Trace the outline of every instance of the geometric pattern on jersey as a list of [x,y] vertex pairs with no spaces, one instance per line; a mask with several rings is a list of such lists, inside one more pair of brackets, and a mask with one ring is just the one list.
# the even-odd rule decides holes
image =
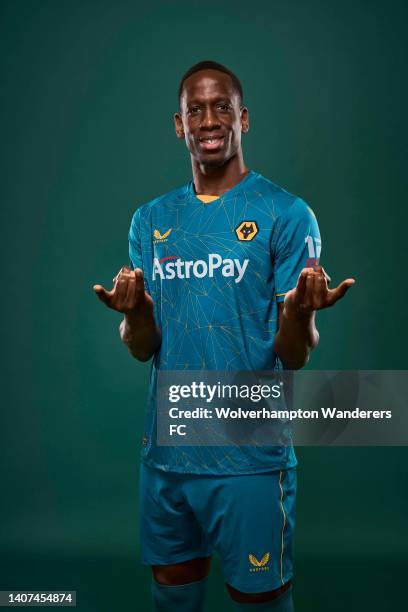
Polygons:
[[158,370],[195,370],[244,371],[280,369],[281,365],[274,351],[274,338],[277,330],[278,304],[295,285],[300,271],[312,257],[320,255],[320,234],[315,216],[305,202],[251,170],[243,180],[211,203],[205,204],[197,196],[192,182],[159,197],[137,209],[133,216],[129,233],[129,253],[132,265],[143,270],[147,291],[153,298],[155,317],[162,333],[161,347],[153,358],[142,457],[149,465],[170,471],[218,474],[254,473],[286,468],[297,464],[292,447],[165,447],[156,445],[156,387]]

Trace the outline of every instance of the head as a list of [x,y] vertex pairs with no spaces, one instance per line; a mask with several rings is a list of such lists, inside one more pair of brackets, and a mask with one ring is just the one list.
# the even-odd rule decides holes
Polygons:
[[241,135],[249,130],[248,110],[243,104],[243,96],[242,87],[237,77],[226,67],[211,61],[205,61],[195,65],[187,71],[180,82],[179,91],[179,110],[174,116],[176,133],[177,137],[184,140],[193,160],[200,165],[210,167],[221,167],[237,154],[242,154],[241,143]]

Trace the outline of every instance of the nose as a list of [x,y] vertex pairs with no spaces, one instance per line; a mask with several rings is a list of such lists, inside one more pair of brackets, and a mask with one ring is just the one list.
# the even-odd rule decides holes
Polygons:
[[204,108],[202,112],[201,117],[200,127],[207,129],[210,129],[214,127],[219,127],[219,119],[214,109],[209,106]]

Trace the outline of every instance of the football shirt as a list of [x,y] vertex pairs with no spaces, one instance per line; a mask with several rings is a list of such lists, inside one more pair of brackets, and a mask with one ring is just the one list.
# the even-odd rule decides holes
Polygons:
[[156,401],[157,375],[159,370],[204,370],[237,371],[275,370],[283,367],[274,351],[274,340],[278,324],[278,304],[289,290],[295,287],[300,270],[319,259],[321,246],[319,230],[315,215],[306,203],[256,172],[250,171],[243,180],[218,198],[206,203],[200,200],[195,193],[193,182],[169,192],[138,208],[133,216],[129,233],[129,253],[133,267],[143,269],[146,289],[153,299],[156,322],[162,331],[162,343],[152,361],[142,458],[150,466],[170,471],[204,474],[233,474],[256,473],[291,467],[297,464],[293,447],[276,446],[180,447],[158,446],[156,439]]

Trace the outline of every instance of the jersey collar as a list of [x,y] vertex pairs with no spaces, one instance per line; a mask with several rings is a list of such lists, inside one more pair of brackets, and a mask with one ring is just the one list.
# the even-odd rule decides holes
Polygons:
[[[228,200],[236,195],[243,190],[248,188],[252,182],[259,174],[251,169],[246,176],[238,183],[233,187],[221,195],[214,203]],[[191,199],[201,204],[204,204],[196,196],[194,185],[193,181],[190,181],[187,186],[187,191],[190,198]]]

